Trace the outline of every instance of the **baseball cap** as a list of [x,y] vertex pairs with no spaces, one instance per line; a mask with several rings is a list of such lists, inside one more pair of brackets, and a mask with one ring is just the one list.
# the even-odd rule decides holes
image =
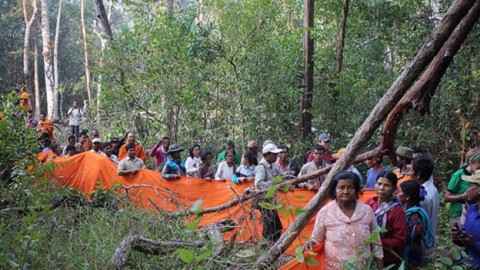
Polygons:
[[262,152],[263,154],[270,153],[272,153],[277,154],[281,152],[282,150],[278,148],[273,144],[267,144],[263,147]]

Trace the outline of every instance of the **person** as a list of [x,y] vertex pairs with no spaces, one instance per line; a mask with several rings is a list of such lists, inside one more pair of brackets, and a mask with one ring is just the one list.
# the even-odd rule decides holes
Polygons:
[[224,181],[227,179],[231,179],[233,175],[237,168],[237,166],[235,162],[235,159],[236,153],[234,149],[230,149],[226,151],[225,156],[226,159],[221,162],[218,166],[217,170],[215,174],[215,179]]
[[34,117],[32,109],[27,111],[26,119],[26,123],[25,128],[31,130],[31,129],[35,130],[37,128],[38,124],[38,120]]
[[136,148],[134,144],[126,144],[125,148],[127,152],[127,157],[120,161],[118,165],[117,174],[120,176],[132,175],[136,173],[145,167],[143,160],[142,160],[136,156]]
[[80,134],[80,124],[81,118],[83,115],[83,111],[82,109],[78,107],[78,105],[77,101],[73,101],[72,107],[69,108],[67,112],[67,116],[69,116],[69,120],[70,132],[71,135],[75,135],[77,139],[78,138]]
[[37,127],[37,131],[40,131],[42,134],[41,138],[42,137],[47,137],[51,139],[55,138],[54,137],[53,135],[54,131],[54,127],[52,123],[47,119],[46,120],[46,115],[43,111],[40,115],[40,120],[38,123]]
[[25,86],[23,86],[21,90],[21,92],[19,96],[19,104],[23,109],[23,110],[27,111],[31,110],[30,101],[30,95],[27,90],[27,87]]
[[413,157],[413,153],[412,149],[403,146],[399,146],[396,151],[396,155],[397,165],[398,168],[393,171],[397,176],[398,180],[398,185],[399,185],[403,182],[409,180],[411,180],[412,170],[411,172],[411,167],[410,165]]
[[412,151],[413,155],[412,153],[412,158],[415,159],[415,158],[424,156],[423,150],[421,148],[413,146],[412,148],[411,146]]
[[77,153],[81,153],[85,151],[84,146],[84,145],[88,145],[87,141],[89,140],[88,134],[88,130],[83,130],[80,135],[79,141],[75,144],[76,151]]
[[78,141],[82,141],[82,146],[83,152],[86,152],[91,150],[93,146],[92,143],[92,141],[89,135],[88,134],[89,130],[87,129],[83,129],[81,133],[81,139],[82,137],[84,138]]
[[255,179],[255,170],[258,163],[256,157],[255,157],[253,152],[249,151],[245,151],[242,156],[241,165],[237,168],[235,172],[231,178],[231,181],[236,184],[243,183],[241,182],[248,181],[253,182]]
[[289,160],[289,148],[285,145],[279,145],[278,148],[282,151],[278,154],[278,158],[277,160],[274,164],[275,166],[279,171],[282,176],[286,176],[287,175],[292,176],[296,176],[300,173],[300,168],[291,160]]
[[[433,173],[434,167],[432,160],[426,157],[420,157],[413,160],[412,169],[413,172],[411,178],[425,188],[426,192],[424,200],[420,202],[420,206],[426,211],[429,216],[433,234],[436,235],[438,222],[438,214],[440,199],[438,191],[433,182],[433,178],[431,178]],[[433,256],[434,246],[425,250],[424,255],[425,258],[429,258]]]
[[405,212],[406,210],[407,226],[407,240],[403,252],[402,259],[406,262],[413,268],[417,267],[421,264],[423,257],[425,248],[433,247],[435,243],[435,235],[433,234],[428,213],[420,206],[420,202],[424,199],[426,192],[424,188],[414,180],[407,180],[398,186],[397,192],[394,194],[403,205]]
[[200,157],[201,151],[200,145],[198,144],[193,144],[193,145],[189,147],[189,158],[188,156],[185,162],[185,164],[186,172],[188,176],[197,177],[198,175],[198,170],[200,166],[202,163],[202,161]]
[[203,152],[201,155],[202,164],[200,166],[198,172],[198,177],[202,179],[210,180],[214,179],[215,175],[215,171],[211,163],[212,162],[213,156],[211,152]]
[[99,154],[105,157],[107,157],[105,153],[101,150],[101,139],[99,138],[94,138],[92,141],[92,149],[89,151],[91,152]]
[[167,154],[171,156],[171,158],[167,160],[164,167],[163,168],[162,172],[162,176],[164,179],[171,180],[176,179],[182,176],[186,176],[185,161],[181,159],[181,153],[184,149],[175,144],[171,144],[173,145],[170,145]]
[[[326,150],[322,145],[316,143],[313,153],[314,159],[306,164],[302,166],[300,171],[299,176],[301,176],[312,173],[325,167],[329,165],[324,161],[324,157]],[[316,178],[308,180],[307,182],[297,184],[299,187],[303,187],[309,190],[313,190],[311,189],[318,190],[321,186],[325,178],[325,174]]]
[[231,140],[227,140],[225,144],[225,150],[224,150],[218,155],[217,160],[217,164],[219,164],[226,159],[226,152],[229,150],[234,150],[235,154],[235,158],[234,160],[235,164],[240,164],[241,158],[240,154],[235,152],[235,145],[233,141]]
[[[347,171],[339,171],[332,179],[331,183],[328,188],[328,194],[332,201],[319,210],[317,215],[311,237],[305,244],[306,249],[313,250],[314,246],[324,242],[324,256],[323,269],[343,269],[342,262],[355,259],[354,263],[357,269],[362,269],[365,263],[372,252],[375,259],[375,263],[378,269],[383,269],[383,252],[380,237],[375,231],[378,227],[373,211],[369,206],[357,200],[360,191],[361,185],[359,178],[355,173]],[[377,234],[377,238],[373,244],[364,243],[372,234]]]
[[366,178],[365,188],[371,189],[375,187],[375,182],[379,175],[385,172],[390,172],[390,169],[389,169],[382,164],[383,157],[380,155],[381,156],[376,156],[367,158],[365,162],[365,163],[369,169],[368,169],[367,173]]
[[50,157],[55,158],[62,155],[60,153],[60,148],[59,144],[55,143],[53,143],[51,147],[52,152],[52,156]]
[[103,150],[107,158],[108,157],[114,164],[118,165],[118,157],[111,152],[112,148],[111,143],[107,142],[103,144]]
[[156,168],[158,171],[162,171],[165,161],[166,163],[168,149],[170,145],[170,138],[165,136],[160,141],[156,143],[150,151],[149,156],[151,157],[155,157],[155,164]]
[[248,151],[252,152],[252,153],[256,159],[258,164],[258,162],[263,156],[259,150],[258,149],[258,142],[255,140],[251,140],[247,145],[247,147]]
[[464,248],[469,258],[467,262],[473,269],[480,269],[480,170],[476,170],[472,175],[462,175],[461,179],[471,184],[467,191],[466,199],[471,203],[466,215],[465,223],[461,230],[459,223],[456,224],[456,228],[452,228],[452,238],[455,244],[466,247]]
[[375,188],[376,196],[367,200],[365,203],[371,207],[374,212],[375,218],[379,227],[388,230],[385,232],[380,234],[384,256],[383,261],[384,266],[388,266],[392,265],[396,268],[398,268],[401,262],[402,251],[405,245],[407,238],[407,227],[406,216],[401,203],[394,195],[397,188],[397,177],[393,172],[386,172],[380,173],[375,183]]
[[[274,144],[267,144],[262,149],[263,157],[260,161],[255,170],[255,175],[254,186],[256,190],[269,188],[273,183],[274,178],[281,174],[273,164],[277,159],[278,155],[282,150],[277,148]],[[263,238],[272,243],[277,241],[280,237],[283,228],[279,217],[277,211],[261,207],[260,209],[261,216],[261,220],[263,224],[262,234]],[[274,193],[271,197],[264,200],[274,205],[276,204],[276,196]]]
[[[352,164],[347,170],[352,172],[356,174],[359,178],[361,183],[363,183],[363,179],[361,174],[359,170]],[[346,148],[342,148],[337,151],[337,152],[332,155],[335,160],[337,160],[341,158],[342,157],[346,150]]]
[[[325,133],[321,133],[318,138],[318,144],[324,147],[325,149],[324,159],[325,163],[330,164],[334,163],[335,161],[335,159],[333,157],[333,153],[330,149],[330,143],[331,145],[330,137]],[[311,151],[307,159],[307,163],[312,161],[314,158],[314,151]]]
[[110,143],[112,147],[111,152],[114,155],[118,157],[119,152],[120,142],[118,138],[117,137],[113,137],[110,139]]
[[126,140],[126,144],[121,146],[119,150],[119,152],[118,159],[121,160],[125,158],[126,154],[126,145],[131,144],[133,144],[135,147],[136,156],[139,158],[144,162],[146,162],[146,156],[144,152],[143,147],[137,143],[136,144],[135,135],[133,132],[128,132]]
[[73,146],[75,148],[76,139],[75,135],[70,135],[68,138],[68,144],[63,148],[62,152],[62,156],[67,156],[68,148],[67,150],[68,146]]
[[444,197],[445,202],[451,203],[449,214],[450,214],[450,223],[452,227],[456,224],[463,225],[460,221],[460,217],[462,216],[462,210],[465,203],[466,198],[467,194],[466,192],[470,186],[469,182],[462,180],[462,175],[470,176],[475,171],[480,168],[480,148],[476,148],[468,151],[466,157],[466,164],[456,171],[452,176],[448,184]]
[[63,156],[67,157],[71,157],[75,155],[76,153],[76,151],[75,146],[71,145],[67,145],[66,148],[66,155]]

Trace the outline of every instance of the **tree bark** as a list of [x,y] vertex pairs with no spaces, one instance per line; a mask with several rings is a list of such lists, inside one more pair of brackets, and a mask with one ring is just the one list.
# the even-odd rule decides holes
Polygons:
[[357,131],[347,147],[346,151],[342,157],[336,162],[319,191],[305,207],[305,211],[298,216],[292,224],[274,245],[270,248],[268,252],[261,256],[256,262],[257,267],[268,265],[272,263],[287,249],[302,230],[306,224],[318,211],[320,207],[327,197],[327,188],[331,182],[332,176],[351,163],[354,157],[371,137],[382,122],[393,108],[400,100],[408,89],[432,60],[442,47],[460,21],[467,13],[475,1],[469,0],[456,0],[449,9],[442,21],[439,23],[415,57],[411,61],[377,104],[362,125]]
[[83,37],[84,53],[84,61],[86,80],[86,87],[88,98],[88,103],[91,108],[93,104],[93,103],[90,85],[90,74],[88,56],[88,48],[86,31],[84,13],[84,4],[85,0],[81,0],[81,17],[82,33]]
[[301,113],[300,130],[302,138],[306,139],[311,134],[312,124],[312,115],[313,83],[313,52],[314,50],[313,45],[313,40],[311,37],[310,32],[314,25],[314,0],[304,0],[304,27],[305,29],[303,41],[304,53],[304,74],[303,85],[304,89],[302,97],[301,106]]
[[42,21],[41,26],[43,51],[42,53],[44,61],[45,84],[47,101],[47,114],[48,118],[52,119],[54,112],[54,80],[53,76],[52,53],[52,42],[50,38],[49,19],[48,5],[47,0],[41,0],[41,5]]
[[[350,0],[344,0],[343,9],[343,16],[341,25],[340,29],[340,33],[339,37],[337,61],[336,78],[338,79],[343,68],[343,59],[344,55],[345,39],[347,22],[348,18],[349,8],[349,4]],[[338,96],[338,91],[337,94]]]
[[37,39],[38,38],[34,37],[34,81],[35,101],[35,113],[37,116],[40,115],[41,109],[41,104],[40,93],[39,82],[38,71],[39,73],[38,64],[38,44]]
[[60,114],[59,113],[59,95],[58,91],[59,87],[59,82],[58,61],[58,51],[59,35],[61,23],[62,4],[62,0],[59,0],[57,17],[55,34],[54,43],[54,59],[53,57],[54,65],[54,76],[55,80],[54,93],[54,118],[58,118]]
[[27,92],[32,94],[32,87],[30,71],[29,66],[30,45],[31,27],[36,19],[37,9],[37,0],[32,0],[32,13],[30,19],[28,18],[27,9],[27,3],[26,5],[27,0],[22,0],[22,5],[25,24],[24,46],[23,55],[23,69],[25,84],[27,87]]
[[[107,14],[103,1],[104,0],[95,0],[96,6],[97,4],[98,12],[97,17],[98,17],[106,34],[107,34],[112,41],[113,37],[113,36],[110,23],[110,13],[111,9],[109,9],[109,13]],[[110,1],[110,6],[112,5],[112,1]]]

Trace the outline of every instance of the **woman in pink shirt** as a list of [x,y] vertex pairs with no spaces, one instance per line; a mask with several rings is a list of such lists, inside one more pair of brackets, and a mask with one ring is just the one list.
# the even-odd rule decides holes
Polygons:
[[354,265],[359,269],[363,268],[371,253],[374,253],[376,265],[378,269],[383,269],[383,252],[379,235],[373,245],[364,242],[378,227],[374,214],[371,208],[357,200],[360,189],[360,179],[355,173],[347,171],[341,171],[334,176],[329,187],[329,197],[333,200],[323,207],[317,215],[311,239],[304,244],[306,248],[312,250],[315,245],[324,243],[324,256],[323,269],[343,269],[342,262],[348,262]]

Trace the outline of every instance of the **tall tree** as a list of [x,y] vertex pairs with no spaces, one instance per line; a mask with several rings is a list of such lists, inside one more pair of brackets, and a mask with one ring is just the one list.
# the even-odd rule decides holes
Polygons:
[[88,102],[90,107],[92,107],[93,103],[93,102],[90,85],[90,74],[88,52],[87,39],[85,23],[84,10],[84,4],[85,0],[81,0],[81,20],[83,41],[84,53],[84,63],[85,69],[86,83],[86,87],[88,98]]
[[36,115],[40,115],[41,109],[40,111],[41,106],[40,91],[39,82],[38,71],[39,73],[38,62],[38,44],[37,37],[35,34],[34,41],[34,72],[34,93],[35,99],[35,113]]
[[58,7],[56,26],[54,42],[54,54],[53,58],[54,64],[54,76],[55,80],[54,91],[54,116],[57,117],[60,115],[59,112],[59,82],[58,61],[58,49],[59,37],[61,22],[62,4],[62,0],[59,0]]
[[22,5],[25,24],[24,46],[23,55],[23,69],[25,84],[27,87],[29,93],[32,93],[31,80],[29,65],[30,43],[31,27],[35,20],[37,12],[37,0],[31,0],[32,13],[29,19],[28,16],[27,0],[22,0]]
[[41,7],[42,21],[41,25],[42,41],[43,49],[42,53],[44,61],[45,87],[46,91],[47,103],[47,114],[49,118],[53,118],[54,114],[54,78],[52,60],[52,42],[50,38],[49,19],[48,0],[41,0]]
[[304,0],[304,36],[303,40],[304,54],[304,72],[303,85],[304,89],[301,102],[301,120],[300,122],[301,134],[304,139],[308,137],[311,133],[312,125],[312,115],[311,108],[312,110],[313,87],[313,50],[314,52],[313,44],[313,40],[310,32],[314,25],[314,0]]

